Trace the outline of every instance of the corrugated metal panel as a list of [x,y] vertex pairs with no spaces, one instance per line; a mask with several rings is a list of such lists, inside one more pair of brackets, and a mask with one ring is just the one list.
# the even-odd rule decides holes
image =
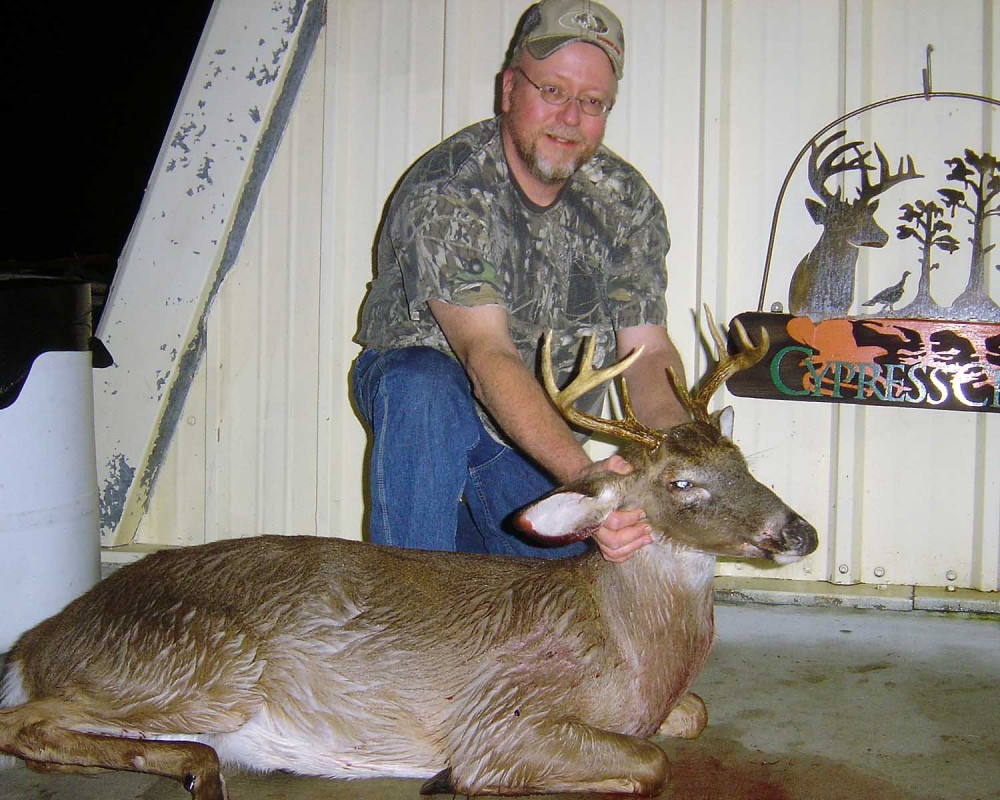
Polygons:
[[[372,262],[372,245],[386,196],[411,160],[451,132],[492,112],[494,79],[523,2],[480,0],[330,0],[328,21],[240,254],[211,314],[208,348],[138,537],[147,542],[180,543],[269,531],[358,537],[362,528],[362,481],[365,435],[349,406],[346,374],[357,349],[351,340]],[[918,91],[928,43],[934,44],[934,88],[996,95],[999,77],[994,40],[998,15],[996,2],[784,0],[699,3],[622,0],[614,4],[628,31],[628,59],[620,99],[609,123],[608,143],[642,170],[665,202],[673,236],[668,297],[672,330],[692,378],[703,371],[708,359],[694,317],[704,301],[726,318],[756,307],[775,198],[795,155],[819,129],[840,115],[877,99]],[[769,570],[723,563],[721,573],[849,582],[964,586],[994,591],[1000,587],[1000,425],[996,415],[805,404],[730,398],[737,411],[736,435],[757,474],[818,526],[824,541],[819,552],[802,564]],[[814,244],[817,232],[798,200],[782,211],[778,252],[766,301],[783,300],[794,262]],[[891,157],[936,136],[935,127],[892,114],[849,121],[853,133],[885,142]],[[979,109],[971,123],[982,148],[999,153],[997,120]],[[888,285],[867,253],[859,263],[859,294]]]

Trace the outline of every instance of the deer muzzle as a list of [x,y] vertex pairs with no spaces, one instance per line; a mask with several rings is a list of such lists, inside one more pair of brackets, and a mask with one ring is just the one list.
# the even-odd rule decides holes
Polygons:
[[812,553],[818,546],[818,534],[814,527],[800,516],[796,515],[777,531],[764,533],[755,544],[764,556],[780,564],[792,563]]

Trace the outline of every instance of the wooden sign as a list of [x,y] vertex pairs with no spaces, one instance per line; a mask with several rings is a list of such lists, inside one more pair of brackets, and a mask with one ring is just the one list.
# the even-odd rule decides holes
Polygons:
[[[771,344],[765,357],[754,367],[731,378],[726,385],[733,395],[799,401],[852,403],[913,408],[930,408],[994,413],[1000,411],[1000,325],[984,323],[891,318],[829,319],[814,322],[809,317],[748,311],[737,316],[754,342],[760,341],[760,329],[766,330]],[[731,348],[736,340],[731,322],[729,339]]]
[[[928,80],[924,92],[882,100],[850,112],[824,127],[799,151],[783,181],[774,211],[757,310],[737,316],[755,342],[766,329],[770,342],[768,354],[754,367],[731,378],[727,385],[735,395],[789,400],[991,412],[1000,411],[1000,303],[991,295],[990,284],[1000,270],[989,223],[1000,214],[1000,159],[988,151],[963,144],[963,137],[976,137],[980,109],[1000,110],[1000,100],[979,95],[932,91]],[[788,285],[787,306],[776,300],[764,311],[782,204],[797,172],[812,193],[802,201],[810,219],[822,229],[814,245],[803,257],[785,249],[773,263],[796,264]],[[934,133],[914,142],[920,153],[888,156],[881,145],[848,135],[848,119],[879,112],[888,130],[909,131],[915,126]],[[880,256],[866,260],[869,290],[857,297],[860,249]],[[887,216],[893,200],[899,204],[895,237],[890,236]],[[736,340],[731,326],[728,346],[733,350]]]

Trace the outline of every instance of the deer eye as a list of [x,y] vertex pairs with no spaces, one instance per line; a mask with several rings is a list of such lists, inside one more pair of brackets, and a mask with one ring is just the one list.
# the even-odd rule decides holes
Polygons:
[[690,480],[680,480],[672,481],[671,484],[672,488],[683,491],[692,488],[693,484]]

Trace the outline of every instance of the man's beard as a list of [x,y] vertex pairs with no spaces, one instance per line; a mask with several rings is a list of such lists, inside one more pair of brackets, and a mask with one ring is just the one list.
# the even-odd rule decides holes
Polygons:
[[534,177],[547,184],[559,184],[569,179],[576,171],[593,157],[598,145],[587,146],[571,161],[548,159],[538,152],[537,142],[543,137],[549,135],[575,142],[583,141],[577,132],[570,130],[566,131],[554,130],[539,131],[527,136],[520,135],[511,125],[510,132],[512,141],[519,157]]

